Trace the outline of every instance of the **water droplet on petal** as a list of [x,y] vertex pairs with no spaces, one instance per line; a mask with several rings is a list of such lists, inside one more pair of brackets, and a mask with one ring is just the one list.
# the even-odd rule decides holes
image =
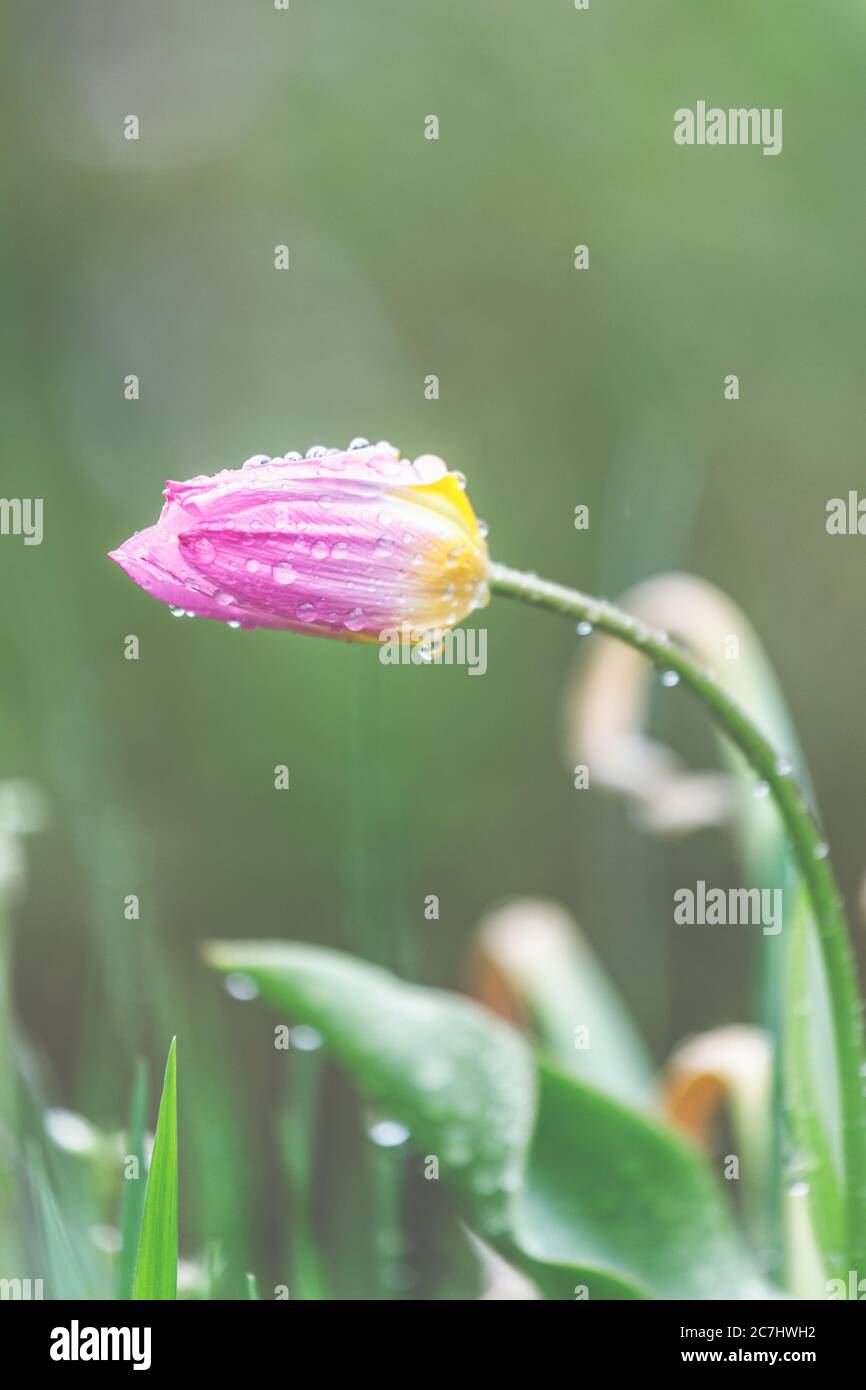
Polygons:
[[315,542],[312,548],[312,554],[315,559],[323,559],[327,557],[329,553],[329,549],[327,543],[320,541]]
[[185,611],[183,608],[169,605],[169,611],[173,617],[180,617],[184,616]]
[[294,451],[289,451],[284,456],[284,460],[287,462],[295,462],[302,461],[302,456],[300,452]]
[[355,450],[364,449],[369,447],[369,440],[362,437],[355,437],[350,442],[348,446],[350,451]]
[[310,602],[306,602],[299,605],[296,611],[296,616],[303,622],[312,622],[315,617],[315,605]]
[[271,462],[271,457],[263,454],[252,456],[245,461],[241,467],[245,470],[265,466]]
[[276,565],[273,569],[273,578],[276,583],[284,586],[292,583],[297,578],[296,572],[292,566],[286,563]]
[[437,482],[448,473],[447,466],[440,457],[430,454],[424,454],[415,459],[413,466],[414,471],[424,484],[431,484]]
[[212,562],[215,556],[215,548],[212,542],[206,538],[200,538],[195,541],[192,546],[192,550],[195,558],[206,564]]
[[305,454],[306,459],[315,459],[323,457],[327,454],[327,450],[326,446],[320,445],[315,445],[308,449]]
[[357,631],[363,627],[364,619],[363,611],[359,606],[351,610],[344,619],[344,626],[350,630]]

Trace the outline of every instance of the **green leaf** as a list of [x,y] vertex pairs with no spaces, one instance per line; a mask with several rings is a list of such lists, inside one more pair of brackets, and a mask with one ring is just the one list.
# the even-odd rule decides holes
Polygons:
[[136,1259],[140,1236],[146,1184],[145,1179],[144,1131],[148,1089],[147,1064],[140,1059],[136,1068],[131,1103],[126,1156],[137,1159],[137,1177],[128,1177],[124,1170],[122,1177],[120,1216],[121,1246],[117,1268],[117,1298],[124,1300],[132,1299]]
[[[783,1078],[788,1147],[785,1164],[788,1269],[793,1291],[801,1297],[826,1297],[826,1278],[848,1276],[840,1261],[845,1242],[845,1214],[841,1183],[842,1163],[837,1090],[833,1084],[835,1064],[826,982],[809,905],[801,887],[787,921],[787,968],[784,984],[787,1023],[783,1036]],[[791,1208],[796,1206],[806,1207],[807,1222]],[[812,1256],[813,1246],[820,1258]]]
[[527,1044],[511,1027],[466,998],[404,983],[382,970],[338,953],[299,944],[211,943],[205,955],[220,970],[251,975],[266,1000],[320,1030],[366,1097],[409,1128],[416,1153],[438,1159],[440,1176],[457,1192],[472,1228],[535,1279],[549,1297],[570,1300],[581,1285],[594,1297],[771,1297],[740,1246],[713,1179],[696,1150],[623,1105],[543,1066],[540,1075]]
[[172,1039],[167,1062],[152,1158],[147,1182],[139,1248],[132,1298],[138,1300],[174,1300],[177,1295],[178,1217],[176,1070],[176,1039]]

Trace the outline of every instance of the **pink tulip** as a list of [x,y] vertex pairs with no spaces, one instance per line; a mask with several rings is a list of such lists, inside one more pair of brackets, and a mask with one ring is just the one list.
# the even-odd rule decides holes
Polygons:
[[406,461],[389,445],[354,441],[348,450],[311,449],[306,457],[252,458],[240,468],[165,486],[166,503],[157,524],[134,535],[110,555],[139,586],[177,611],[229,621],[249,629],[259,626],[304,631],[346,640],[384,640],[382,633],[406,623],[418,640],[431,631],[450,628],[487,599],[488,554],[483,531],[463,490],[464,480],[431,455]]

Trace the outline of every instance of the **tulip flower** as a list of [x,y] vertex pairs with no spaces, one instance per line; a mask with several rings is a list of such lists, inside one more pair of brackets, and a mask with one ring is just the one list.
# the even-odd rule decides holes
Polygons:
[[433,455],[403,460],[392,446],[357,440],[346,450],[314,448],[306,456],[252,457],[239,469],[165,485],[166,502],[157,524],[134,535],[110,555],[139,586],[177,611],[231,622],[234,626],[283,628],[347,640],[381,641],[396,627],[405,627],[418,642],[431,632],[447,630],[487,600],[488,555],[483,524],[478,521],[464,492],[465,480]]

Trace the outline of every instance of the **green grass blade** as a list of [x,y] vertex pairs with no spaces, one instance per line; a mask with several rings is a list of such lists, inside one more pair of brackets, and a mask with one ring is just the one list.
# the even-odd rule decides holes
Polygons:
[[254,1273],[248,1272],[245,1275],[246,1296],[248,1300],[258,1300],[259,1298],[256,1277]]
[[168,1057],[158,1119],[154,1148],[147,1183],[133,1293],[134,1300],[175,1300],[177,1295],[178,1219],[176,1068],[176,1039],[172,1039]]
[[131,1102],[127,1146],[122,1177],[120,1213],[121,1246],[117,1267],[117,1298],[129,1301],[133,1296],[136,1258],[139,1246],[146,1184],[146,1165],[144,1153],[144,1131],[148,1092],[147,1064],[139,1059],[136,1069]]

